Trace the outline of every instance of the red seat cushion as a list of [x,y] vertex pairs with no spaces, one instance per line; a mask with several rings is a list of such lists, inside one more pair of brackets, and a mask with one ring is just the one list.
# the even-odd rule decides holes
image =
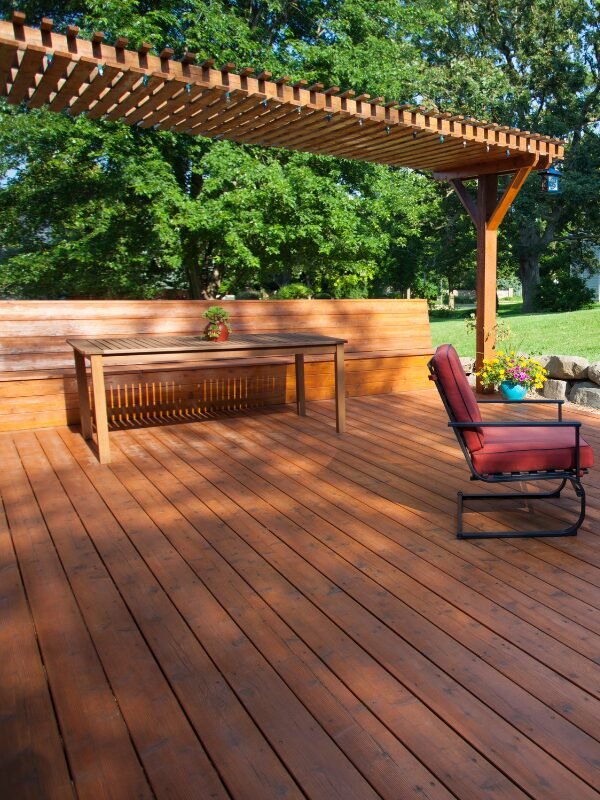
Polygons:
[[[512,472],[567,470],[575,468],[575,429],[570,427],[502,428],[476,428],[462,432],[466,446],[470,451],[474,468],[481,474],[492,474]],[[456,350],[449,343],[438,347],[432,360],[432,364],[438,386],[445,397],[455,422],[481,422],[482,418],[476,399],[466,377]],[[582,469],[591,467],[594,462],[593,450],[580,436],[580,465]]]
[[[575,468],[575,429],[570,427],[560,428],[556,427],[552,428],[538,427],[534,428],[485,428],[485,440],[482,448],[472,454],[473,465],[478,472],[485,474],[491,474],[507,472],[556,470],[566,470]],[[591,467],[594,462],[593,450],[580,435],[580,465],[582,469]]]
[[[449,344],[445,344],[438,347],[432,359],[432,364],[438,385],[446,399],[456,422],[477,422],[482,420],[478,405],[455,348]],[[481,428],[470,431],[464,431],[464,440],[471,453],[480,450],[483,445],[483,437]]]

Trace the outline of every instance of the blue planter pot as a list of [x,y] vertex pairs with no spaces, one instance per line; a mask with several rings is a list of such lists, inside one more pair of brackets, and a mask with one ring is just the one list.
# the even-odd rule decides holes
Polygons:
[[520,384],[516,384],[509,381],[503,381],[500,385],[500,391],[505,399],[516,401],[521,400],[526,396],[527,388]]

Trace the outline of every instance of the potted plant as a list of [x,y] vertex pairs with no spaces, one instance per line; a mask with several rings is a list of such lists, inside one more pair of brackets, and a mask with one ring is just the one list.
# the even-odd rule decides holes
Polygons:
[[229,312],[223,308],[218,306],[211,306],[203,313],[203,317],[207,319],[208,323],[205,329],[205,334],[208,339],[217,342],[226,341],[229,337],[231,330],[231,326],[229,322]]
[[498,350],[494,359],[484,359],[482,368],[479,374],[482,386],[486,388],[492,388],[499,386],[501,393],[506,400],[522,400],[529,389],[541,389],[547,379],[547,370],[536,360],[530,356],[517,353],[513,350],[504,351]]

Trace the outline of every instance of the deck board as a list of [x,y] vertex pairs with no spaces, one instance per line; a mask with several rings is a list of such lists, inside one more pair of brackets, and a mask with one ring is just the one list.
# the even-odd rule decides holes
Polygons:
[[[10,786],[10,798],[195,798],[349,800],[600,799],[600,469],[585,478],[590,512],[576,539],[458,542],[454,537],[455,491],[469,484],[466,466],[436,396],[428,391],[349,399],[347,435],[332,432],[333,402],[309,403],[308,417],[300,419],[287,407],[211,415],[191,423],[122,428],[111,433],[114,464],[102,467],[78,433],[67,428],[0,435],[0,602],[10,624],[0,632],[0,642],[12,657],[0,664],[2,707],[0,742],[0,786]],[[575,510],[571,501],[538,510],[474,512],[465,519],[473,527],[556,524]],[[584,435],[600,455],[600,417],[583,413]],[[549,417],[548,409],[517,409],[516,413]]]

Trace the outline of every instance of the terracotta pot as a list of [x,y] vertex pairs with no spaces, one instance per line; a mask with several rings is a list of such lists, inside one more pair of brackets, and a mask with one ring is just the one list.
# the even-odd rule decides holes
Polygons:
[[209,340],[215,342],[219,342],[226,341],[229,337],[229,331],[224,322],[218,323],[219,333],[217,337],[212,336],[210,337],[208,336],[208,332],[210,325],[207,325],[205,332],[206,335]]

